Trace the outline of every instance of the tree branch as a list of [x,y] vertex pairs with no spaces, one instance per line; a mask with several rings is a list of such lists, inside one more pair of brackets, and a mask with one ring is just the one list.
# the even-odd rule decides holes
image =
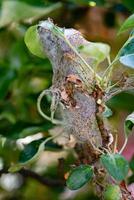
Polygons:
[[[19,170],[17,173],[21,174],[24,178],[29,178],[29,177],[36,180],[37,181],[42,184],[46,186],[52,187],[56,187],[63,186],[65,185],[65,181],[61,179],[52,179],[44,177],[40,175],[35,172],[28,169],[22,168],[24,169]],[[7,169],[4,169],[0,170],[0,176],[5,173],[9,173]]]

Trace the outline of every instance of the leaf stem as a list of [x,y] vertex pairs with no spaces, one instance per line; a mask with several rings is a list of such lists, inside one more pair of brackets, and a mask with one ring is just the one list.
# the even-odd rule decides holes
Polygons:
[[111,65],[111,62],[110,55],[107,56],[108,64]]
[[118,137],[117,133],[115,136],[115,140],[114,144],[113,153],[116,153],[117,147]]
[[103,81],[104,79],[107,75],[107,79],[106,83],[108,83],[109,78],[111,75],[113,69],[113,65],[118,61],[117,56],[110,64],[103,74]]
[[95,74],[96,77],[100,82],[101,80],[101,78],[98,74],[97,76],[97,72],[96,74],[95,72],[91,66],[86,62],[78,52],[71,44],[69,40],[64,36],[64,38],[66,41],[68,45],[74,52],[81,60],[86,67],[94,74]]

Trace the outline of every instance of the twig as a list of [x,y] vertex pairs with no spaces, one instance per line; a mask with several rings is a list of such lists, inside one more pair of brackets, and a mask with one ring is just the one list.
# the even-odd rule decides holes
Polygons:
[[[57,179],[56,181],[56,179],[48,178],[45,177],[40,175],[35,172],[28,169],[26,169],[22,168],[24,169],[19,170],[17,173],[21,174],[23,177],[27,178],[31,177],[30,178],[34,179],[40,183],[46,186],[53,187],[63,186],[65,185],[65,181],[61,179]],[[4,169],[0,170],[0,176],[5,173],[9,173],[7,169]]]

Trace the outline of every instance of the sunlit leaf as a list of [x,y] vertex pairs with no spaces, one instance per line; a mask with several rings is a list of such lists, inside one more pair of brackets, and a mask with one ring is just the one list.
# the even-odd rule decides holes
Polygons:
[[119,34],[131,28],[134,28],[134,14],[133,14],[128,18],[126,20],[121,27],[119,31]]
[[93,174],[93,170],[91,166],[87,165],[81,165],[77,167],[73,169],[72,169],[66,182],[68,188],[72,190],[76,190],[80,188],[84,185],[92,178]]
[[127,136],[131,133],[134,126],[134,112],[129,115],[127,117],[125,121],[125,132]]
[[40,41],[37,30],[37,26],[35,25],[36,26],[31,26],[27,31],[25,35],[25,43],[28,48],[31,52],[33,54],[39,57],[44,58],[45,58],[45,55],[43,51],[42,46],[40,43]]
[[101,156],[101,161],[104,166],[107,170],[110,175],[116,180],[119,181],[123,181],[121,180],[125,179],[126,176],[128,172],[129,166],[129,165],[125,158],[119,154],[106,154]]
[[104,195],[104,200],[121,200],[121,196],[122,197],[120,189],[118,185],[108,185],[105,190]]
[[7,1],[3,1],[1,11],[0,23],[0,27],[4,27],[13,22],[17,22],[22,21],[29,19],[31,20],[33,19],[37,19],[43,16],[46,16],[53,11],[61,7],[61,4],[59,3],[51,5],[53,6],[47,7],[37,7],[30,5],[29,5],[24,2],[17,1],[13,0],[5,0]]

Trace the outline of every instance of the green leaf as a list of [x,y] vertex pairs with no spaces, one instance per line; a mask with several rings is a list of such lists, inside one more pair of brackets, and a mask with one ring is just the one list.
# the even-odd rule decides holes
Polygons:
[[91,57],[91,58],[95,59],[95,64],[97,65],[108,57],[110,52],[110,46],[107,44],[101,43],[97,43],[89,42],[89,44],[84,46],[84,45],[78,47],[78,51],[83,54],[89,58]]
[[134,14],[133,14],[128,18],[127,19],[123,24],[120,29],[118,33],[119,34],[125,31],[126,31],[131,28],[134,28]]
[[41,140],[37,140],[32,142],[25,146],[23,150],[20,154],[19,161],[20,163],[24,163],[32,159],[33,155],[34,157],[37,152],[40,144],[41,144],[42,140],[41,138]]
[[68,188],[72,190],[76,190],[80,188],[84,185],[92,178],[93,174],[93,170],[91,166],[87,165],[81,165],[73,169],[72,170],[70,173],[68,178],[66,182]]
[[47,139],[45,138],[46,139],[45,141],[43,137],[42,139],[36,140],[32,142],[25,146],[21,153],[20,154],[19,161],[21,164],[25,163],[25,164],[30,161],[35,159],[39,154],[39,153],[45,149],[46,150],[57,150],[61,149],[61,146],[60,146],[56,144],[51,141],[50,141],[45,144],[45,143]]
[[53,11],[61,7],[61,3],[57,3],[52,5],[53,6],[43,8],[41,7],[37,7],[30,5],[29,5],[24,2],[17,1],[13,0],[7,0],[3,1],[1,10],[0,27],[1,28],[8,25],[9,24],[13,22],[17,22],[24,21],[30,19],[30,21],[36,19],[37,19],[43,16],[47,16]]
[[25,39],[24,37],[25,43],[27,47],[30,51],[31,53],[41,58],[45,58],[46,57],[44,52],[43,51],[42,46],[40,42],[39,36],[37,30],[37,25],[33,26],[31,26],[27,31],[25,35]]
[[128,91],[119,93],[119,94],[114,96],[107,102],[106,102],[108,107],[112,108],[112,110],[116,110],[116,111],[120,110],[124,110],[132,112],[134,109],[134,104],[132,103],[133,104],[128,103],[130,104],[126,103],[127,102],[134,102],[134,90],[130,90]]
[[121,200],[122,194],[121,196],[121,191],[118,185],[108,185],[105,190],[104,195],[104,200]]
[[129,165],[125,158],[119,154],[106,154],[101,156],[101,161],[104,166],[107,170],[110,175],[116,180],[119,181],[123,181],[121,180],[125,179],[126,176],[128,172],[129,166]]
[[121,49],[119,52],[118,56],[121,63],[132,68],[134,68],[134,36],[131,36],[126,43]]
[[127,138],[130,133],[131,133],[134,126],[134,112],[129,115],[127,117],[125,121],[125,131]]

